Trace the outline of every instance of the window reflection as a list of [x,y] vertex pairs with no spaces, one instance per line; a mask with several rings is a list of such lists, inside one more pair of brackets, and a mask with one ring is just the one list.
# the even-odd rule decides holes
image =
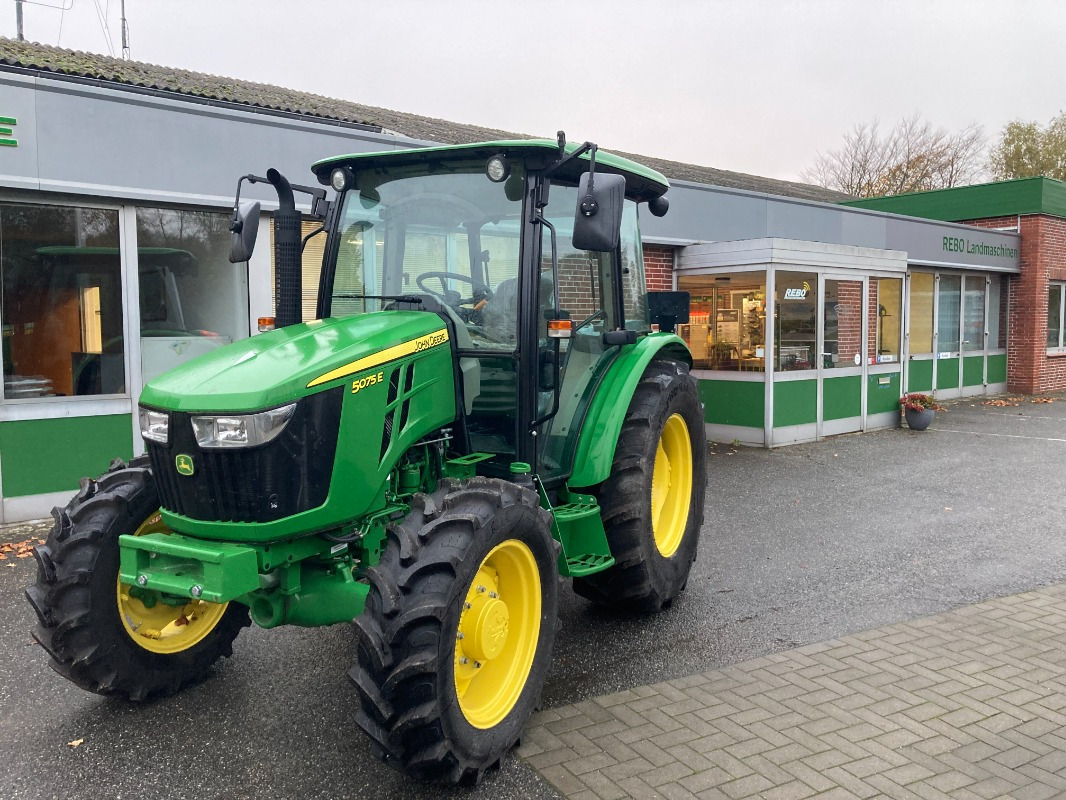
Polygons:
[[6,399],[121,393],[125,390],[118,214],[116,210],[74,207],[4,204],[0,206],[0,268],[3,290],[2,300],[4,393]]
[[230,242],[229,215],[224,213],[141,207],[136,209],[140,298],[142,379],[146,382],[169,369],[249,334],[245,264],[231,264],[228,259]]

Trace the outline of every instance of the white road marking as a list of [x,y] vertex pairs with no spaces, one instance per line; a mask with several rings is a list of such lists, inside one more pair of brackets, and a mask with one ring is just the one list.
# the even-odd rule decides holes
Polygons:
[[988,436],[1006,438],[1015,438],[1054,442],[1066,442],[1066,438],[1041,437],[984,432],[982,431],[970,431],[930,428],[929,430],[938,432],[951,433],[966,434],[978,436]]

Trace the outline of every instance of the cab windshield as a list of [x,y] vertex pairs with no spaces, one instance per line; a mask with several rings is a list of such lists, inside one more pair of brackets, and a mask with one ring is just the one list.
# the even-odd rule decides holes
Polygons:
[[492,350],[513,350],[517,343],[517,309],[521,222],[525,177],[521,164],[514,163],[506,180],[495,184],[486,176],[484,159],[457,162],[451,161],[357,172],[356,187],[345,194],[340,226],[331,315],[342,316],[387,308],[394,297],[415,295],[436,298],[461,329],[459,347]]

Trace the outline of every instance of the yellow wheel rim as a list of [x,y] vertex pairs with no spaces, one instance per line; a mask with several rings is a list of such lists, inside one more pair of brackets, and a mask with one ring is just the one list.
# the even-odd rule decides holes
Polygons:
[[476,728],[487,729],[499,724],[515,706],[527,681],[534,659],[539,638],[542,601],[539,571],[532,551],[521,541],[509,539],[494,547],[481,563],[465,597],[457,631],[454,661],[454,680],[459,705],[467,721]]
[[[149,606],[141,599],[131,595],[131,586],[117,580],[117,601],[120,619],[130,638],[140,646],[150,652],[162,654],[173,654],[189,649],[198,643],[214,630],[224,614],[228,605],[192,599],[182,605],[169,605],[157,599],[154,604]],[[133,533],[137,536],[159,532],[169,532],[160,515],[156,512]]]
[[653,534],[656,547],[662,556],[668,558],[676,552],[684,536],[688,521],[693,481],[693,463],[690,437],[687,425],[682,417],[675,413],[668,418],[657,446],[652,476],[651,497]]

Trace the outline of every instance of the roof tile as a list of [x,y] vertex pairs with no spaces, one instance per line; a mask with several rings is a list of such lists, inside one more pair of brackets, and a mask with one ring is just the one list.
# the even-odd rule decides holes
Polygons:
[[[0,65],[67,76],[84,78],[289,113],[368,126],[420,140],[448,144],[534,137],[504,130],[460,123],[376,107],[281,87],[54,47],[0,37]],[[825,202],[853,199],[848,195],[811,185],[751,175],[611,150],[617,154],[644,164],[673,179]]]

